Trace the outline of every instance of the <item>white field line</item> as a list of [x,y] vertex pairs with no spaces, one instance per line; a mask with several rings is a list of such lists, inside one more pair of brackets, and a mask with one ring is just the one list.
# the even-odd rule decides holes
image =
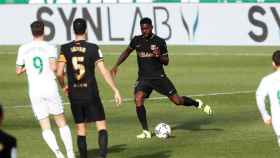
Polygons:
[[[179,52],[181,53],[177,52],[179,53],[169,53],[170,56],[200,56],[204,55],[211,56],[271,56],[271,53],[226,53],[222,52],[214,53],[193,53]],[[119,56],[120,54],[120,52],[103,52],[104,55],[111,56]],[[13,55],[17,54],[17,52],[0,52],[0,55]],[[130,55],[134,56],[137,54],[133,53]]]
[[[242,91],[238,91],[226,92],[220,92],[208,93],[194,94],[186,95],[184,96],[195,97],[201,97],[210,96],[227,95],[243,94],[247,94],[255,92],[255,90],[246,90]],[[6,109],[15,109],[24,108],[28,108],[31,106],[29,105],[18,105],[14,106],[6,107]],[[169,98],[166,97],[152,97],[147,100],[164,100]],[[134,101],[134,98],[125,98],[124,97],[123,102],[129,102]],[[114,102],[114,100],[112,99],[108,100],[103,100],[103,102]],[[64,104],[63,102],[63,105],[67,105],[71,104],[69,102],[65,102]]]

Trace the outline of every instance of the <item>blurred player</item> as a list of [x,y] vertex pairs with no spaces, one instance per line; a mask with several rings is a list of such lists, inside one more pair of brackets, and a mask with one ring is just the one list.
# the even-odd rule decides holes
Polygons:
[[[87,158],[86,128],[87,123],[92,122],[96,122],[96,126],[98,134],[98,141],[100,149],[99,155],[101,158],[105,158],[107,154],[108,135],[107,131],[105,118],[105,114],[102,103],[100,98],[96,80],[95,75],[95,67],[99,70],[104,79],[114,92],[114,96],[117,106],[121,104],[122,99],[118,90],[115,85],[110,73],[105,66],[102,53],[97,45],[86,41],[86,33],[87,25],[84,19],[79,18],[75,20],[73,24],[73,28],[75,33],[75,41],[65,44],[61,46],[61,53],[58,62],[58,68],[57,73],[60,84],[64,91],[68,96],[71,104],[71,108],[74,119],[76,124],[77,132],[77,143],[79,150],[81,158]],[[68,87],[64,82],[64,68],[66,64],[67,77],[68,79]]]
[[[260,111],[263,120],[265,124],[269,125],[272,123],[273,128],[276,135],[279,147],[280,147],[280,51],[278,50],[279,51],[275,51],[272,57],[272,66],[275,70],[276,71],[266,76],[262,79],[256,92],[256,99],[259,111]],[[265,105],[265,100],[266,96],[268,96],[270,101],[271,117],[270,115],[267,111]]]
[[58,89],[55,76],[57,52],[55,47],[50,45],[43,40],[44,36],[44,23],[40,21],[36,21],[31,24],[31,30],[33,37],[33,41],[29,43],[23,45],[19,48],[18,55],[16,63],[16,73],[19,75],[26,71],[28,79],[29,87],[29,95],[31,102],[33,111],[36,117],[39,121],[40,125],[42,129],[42,134],[43,138],[49,146],[56,156],[58,158],[62,158],[64,157],[60,150],[58,145],[54,134],[51,129],[49,117],[49,113],[50,114],[54,115],[55,122],[59,128],[60,135],[63,142],[67,151],[68,158],[74,158],[74,154],[73,149],[71,133],[64,116],[62,102],[58,92]]
[[147,138],[151,138],[151,134],[148,129],[148,125],[146,117],[146,110],[144,104],[144,99],[149,97],[150,93],[154,90],[168,97],[174,104],[179,105],[190,106],[194,106],[203,111],[209,115],[212,115],[212,111],[209,105],[204,105],[201,100],[194,100],[188,97],[184,96],[179,96],[172,82],[168,78],[164,72],[163,65],[168,65],[169,61],[168,53],[166,44],[165,40],[152,33],[153,28],[151,19],[147,18],[143,18],[140,22],[141,29],[142,35],[134,37],[131,41],[128,47],[123,52],[118,59],[115,65],[111,71],[114,76],[116,75],[118,66],[124,62],[133,50],[136,50],[138,63],[138,78],[136,84],[134,93],[136,108],[138,119],[142,126],[143,130],[141,134],[137,135],[137,138],[142,139]]
[[[17,147],[16,138],[6,133],[2,130],[0,130],[0,158],[15,158],[17,157],[17,153],[16,148]],[[4,113],[2,105],[0,105],[0,126],[2,126],[2,124],[4,117]]]

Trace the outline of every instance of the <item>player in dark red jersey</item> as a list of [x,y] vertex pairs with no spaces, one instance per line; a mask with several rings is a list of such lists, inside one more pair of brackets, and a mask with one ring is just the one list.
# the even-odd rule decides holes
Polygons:
[[173,103],[177,105],[190,106],[194,106],[201,110],[209,115],[212,115],[212,111],[210,105],[204,105],[202,101],[197,99],[197,100],[184,96],[179,96],[172,82],[169,80],[164,71],[163,66],[167,66],[169,62],[168,52],[165,40],[156,35],[152,31],[153,27],[151,19],[147,18],[143,18],[140,22],[141,29],[142,35],[134,37],[131,41],[129,45],[122,53],[118,59],[114,67],[112,68],[111,73],[115,76],[117,72],[118,66],[124,62],[133,50],[136,50],[137,55],[138,69],[138,77],[136,86],[134,94],[135,98],[136,110],[139,121],[142,125],[143,131],[141,134],[137,135],[137,138],[142,139],[147,138],[151,138],[151,134],[148,129],[148,125],[146,117],[146,110],[144,104],[144,99],[149,97],[150,93],[154,90],[168,97]]

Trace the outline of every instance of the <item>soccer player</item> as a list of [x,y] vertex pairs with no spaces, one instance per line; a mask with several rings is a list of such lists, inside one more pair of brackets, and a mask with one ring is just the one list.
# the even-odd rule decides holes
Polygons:
[[[110,73],[104,64],[102,52],[97,45],[86,41],[86,33],[87,25],[85,19],[79,18],[74,20],[73,27],[75,35],[75,40],[61,46],[61,53],[58,62],[58,69],[57,74],[60,84],[64,91],[68,95],[71,105],[72,113],[76,124],[77,134],[77,143],[80,155],[81,158],[87,158],[86,128],[87,123],[95,122],[98,134],[98,143],[100,148],[99,155],[101,158],[105,158],[107,154],[108,134],[106,124],[104,108],[100,98],[95,75],[95,68],[97,68],[109,86],[110,86],[114,93],[114,98],[117,106],[121,104],[122,99],[113,79]],[[66,64],[66,69],[68,81],[68,85],[65,84],[64,79],[64,68]]]
[[168,97],[173,103],[177,105],[190,106],[194,106],[199,109],[200,109],[209,115],[212,115],[212,111],[209,105],[204,105],[201,100],[194,100],[191,98],[184,96],[179,96],[172,82],[168,78],[164,72],[163,65],[167,66],[169,62],[168,52],[165,40],[156,35],[152,31],[153,27],[151,19],[146,17],[141,19],[140,24],[142,35],[134,37],[131,41],[129,45],[122,53],[118,59],[114,67],[112,68],[111,73],[115,76],[118,70],[118,66],[124,62],[133,50],[136,50],[137,55],[138,67],[138,77],[135,88],[134,93],[136,108],[137,115],[138,119],[141,124],[143,129],[142,133],[136,136],[139,139],[151,138],[151,133],[148,129],[148,125],[146,115],[146,110],[144,104],[144,99],[149,97],[152,91],[155,90],[160,93]]
[[[8,134],[2,130],[0,128],[0,157],[3,158],[15,158],[17,157],[17,153],[16,148],[17,147],[16,138]],[[4,117],[4,113],[2,105],[0,105],[0,125],[1,127]]]
[[[280,51],[278,50],[273,53],[272,58],[272,66],[275,70],[276,71],[264,77],[261,81],[257,89],[256,94],[256,99],[258,108],[261,114],[263,120],[265,124],[270,125],[272,122],[272,126],[276,135],[279,147],[280,147]],[[268,95],[270,102],[271,116],[267,111],[265,105],[265,99]]]
[[74,158],[74,154],[73,149],[71,133],[64,116],[64,113],[61,99],[59,94],[55,76],[57,52],[55,47],[51,45],[44,41],[44,23],[40,21],[36,21],[31,24],[31,30],[33,37],[33,41],[29,43],[22,45],[19,49],[16,64],[16,74],[20,75],[26,71],[29,85],[29,95],[31,102],[33,111],[42,129],[42,134],[43,138],[54,153],[57,158],[62,158],[64,157],[58,146],[55,136],[51,128],[50,124],[49,115],[52,114],[56,123],[59,128],[60,135],[63,142],[67,151],[67,158]]

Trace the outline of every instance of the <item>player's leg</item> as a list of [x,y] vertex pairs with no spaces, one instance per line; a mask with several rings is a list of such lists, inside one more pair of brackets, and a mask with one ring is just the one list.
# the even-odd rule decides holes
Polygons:
[[108,134],[106,126],[106,119],[104,110],[103,105],[99,96],[100,95],[96,95],[86,108],[86,117],[88,121],[92,122],[96,122],[96,126],[98,134],[99,153],[100,158],[106,158],[108,150]]
[[82,123],[77,123],[76,126],[77,139],[77,143],[80,155],[80,158],[87,158],[87,149],[86,134],[86,123],[84,122]]
[[42,136],[45,141],[48,145],[52,151],[53,151],[57,158],[64,158],[63,154],[61,153],[58,145],[54,134],[52,130],[51,129],[50,122],[48,117],[42,119],[40,119],[39,122],[40,125],[42,130]]
[[30,98],[32,105],[32,109],[34,113],[34,114],[38,120],[41,128],[42,130],[42,136],[44,140],[48,145],[52,151],[53,151],[57,158],[62,158],[64,157],[62,153],[61,153],[58,145],[54,134],[52,130],[51,129],[49,117],[49,113],[48,104],[43,97],[38,97],[35,93],[35,95],[30,94]]
[[108,150],[108,134],[106,126],[106,121],[104,120],[100,121],[96,121],[96,126],[98,134],[98,142],[100,150],[99,151],[100,158],[106,158]]
[[155,80],[154,79],[152,84],[154,89],[160,93],[168,97],[175,105],[192,106],[193,106],[201,110],[209,115],[213,115],[211,114],[213,113],[210,106],[208,105],[204,105],[202,101],[198,99],[196,100],[186,96],[179,96],[175,87],[171,81],[166,77],[161,79]]
[[146,97],[147,99],[152,92],[152,89],[150,85],[148,80],[140,80],[136,85],[134,90],[134,94],[136,109],[137,116],[139,121],[141,125],[143,130],[142,133],[136,136],[138,139],[151,138],[151,132],[149,132],[148,128],[148,124],[147,120],[146,111],[144,104],[144,101]]
[[276,136],[277,140],[277,142],[280,148],[280,114],[279,116],[280,108],[278,107],[271,107],[271,112],[272,122],[272,126]]
[[71,107],[72,114],[75,122],[76,124],[77,143],[77,144],[80,156],[80,158],[87,158],[87,151],[86,134],[86,124],[84,104],[80,102],[73,100],[70,99]]
[[48,100],[48,108],[50,112],[50,113],[54,115],[54,119],[56,123],[56,124],[59,128],[60,136],[64,144],[65,148],[67,152],[67,157],[70,158],[74,158],[75,156],[73,149],[73,145],[71,133],[69,126],[66,124],[66,120],[65,120],[63,107],[61,99],[58,93],[58,91],[54,91],[52,94],[52,97],[49,97]]
[[60,136],[64,144],[65,148],[67,152],[67,157],[70,158],[74,158],[75,156],[73,149],[73,145],[71,133],[69,126],[66,124],[66,120],[65,119],[64,114],[57,114],[59,115],[54,115],[54,118],[56,123],[59,128]]
[[144,105],[145,93],[142,91],[137,91],[135,94],[135,99],[136,111],[138,119],[141,125],[143,130],[148,130],[148,125],[146,115],[146,110]]

